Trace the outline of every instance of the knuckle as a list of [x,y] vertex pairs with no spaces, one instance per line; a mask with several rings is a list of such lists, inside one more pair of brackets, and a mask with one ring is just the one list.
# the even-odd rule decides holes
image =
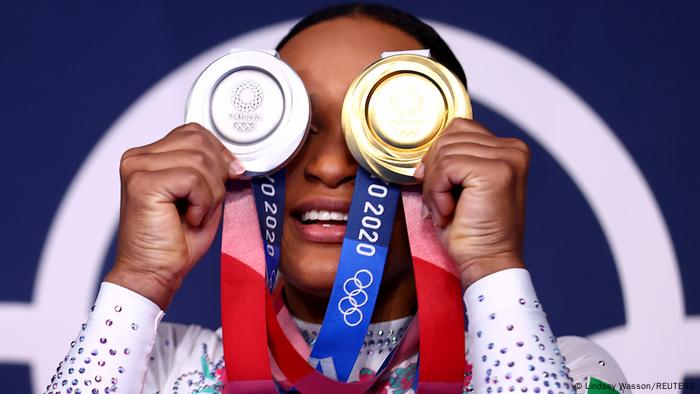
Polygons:
[[199,173],[199,172],[193,169],[184,169],[183,172],[182,178],[184,182],[185,182],[189,185],[197,185],[203,183],[202,177]]
[[126,158],[133,156],[136,154],[137,150],[136,148],[130,148],[123,152],[121,159],[122,161]]
[[434,153],[435,159],[439,161],[445,155],[446,145],[443,140],[439,140],[435,142],[436,146],[435,145]]
[[124,180],[124,184],[128,193],[132,193],[135,191],[143,189],[144,186],[148,184],[146,175],[146,171],[132,171],[126,176]]
[[519,149],[516,149],[514,155],[516,163],[516,166],[520,169],[525,169],[529,166],[530,156],[529,150],[524,151]]
[[173,129],[170,133],[170,134],[179,133],[185,133],[201,129],[203,129],[203,128],[199,123],[193,122],[188,122],[190,123],[183,124]]
[[221,183],[217,183],[213,191],[213,196],[215,201],[220,202],[224,199],[226,190],[224,185],[223,182]]
[[127,176],[133,171],[133,165],[135,157],[132,148],[124,152],[120,160],[119,171],[121,177],[123,178]]
[[468,126],[470,122],[468,119],[460,117],[455,117],[450,124],[453,128],[456,128],[461,129]]
[[446,156],[441,156],[435,164],[435,172],[440,174],[444,173],[449,170],[452,165],[453,165],[454,159],[450,156],[444,155]]
[[494,175],[494,179],[500,184],[506,185],[512,183],[516,177],[516,172],[514,168],[511,164],[506,161],[502,160],[495,160],[491,165],[492,169],[491,170]]
[[193,131],[189,132],[187,136],[188,142],[192,144],[193,147],[205,147],[207,144],[208,139],[203,130],[196,130],[198,131]]
[[201,168],[205,168],[209,167],[210,161],[209,157],[203,152],[198,150],[195,150],[190,153],[190,159],[194,165]]
[[183,126],[190,128],[203,130],[204,128],[202,125],[196,122],[191,122],[187,123]]
[[511,143],[514,148],[522,151],[528,154],[530,150],[528,145],[523,141],[520,139],[516,138],[512,138],[510,139],[509,139]]

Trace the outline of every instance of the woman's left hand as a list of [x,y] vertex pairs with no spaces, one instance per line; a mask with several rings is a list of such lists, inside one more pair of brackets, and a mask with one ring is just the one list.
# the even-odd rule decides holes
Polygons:
[[509,268],[524,267],[522,255],[524,227],[524,209],[526,181],[529,158],[529,150],[525,143],[517,139],[496,137],[482,125],[472,120],[458,118],[453,120],[424,157],[422,165],[416,170],[416,178],[423,180],[424,216],[430,215],[441,239],[450,256],[457,265],[465,288],[486,275]]

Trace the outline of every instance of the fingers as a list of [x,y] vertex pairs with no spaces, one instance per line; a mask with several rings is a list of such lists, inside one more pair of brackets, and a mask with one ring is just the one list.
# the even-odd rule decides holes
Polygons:
[[448,125],[434,145],[440,146],[457,141],[471,142],[494,147],[507,147],[520,150],[529,154],[529,149],[523,141],[516,138],[506,138],[498,137],[491,133],[487,128],[476,121],[462,118],[454,118]]
[[482,170],[485,165],[484,161],[489,159],[484,159],[472,156],[460,155],[451,155],[442,158],[433,165],[427,165],[423,185],[423,199],[432,217],[433,221],[436,226],[443,227],[447,224],[455,209],[456,201],[461,190],[461,185],[466,184],[471,172]]
[[179,168],[171,168],[155,171],[134,171],[126,180],[126,186],[129,191],[128,196],[136,202],[142,202],[146,198],[152,203],[171,204],[177,200],[187,200],[186,209],[183,216],[186,222],[193,227],[199,227],[214,208],[214,194],[204,175],[195,169],[181,167]]
[[237,177],[245,171],[242,166],[212,133],[197,124],[191,123],[175,129],[162,139],[146,146],[130,149],[123,155],[120,165],[120,173],[126,198],[135,203],[149,201],[149,198],[157,195],[160,203],[176,203],[180,200],[186,200],[189,204],[180,208],[185,210],[183,217],[189,225],[198,226],[212,216],[224,198],[226,179]]
[[241,164],[219,140],[208,130],[196,123],[188,123],[177,128],[172,131],[164,138],[151,144],[136,148],[131,149],[125,153],[124,157],[149,153],[161,153],[182,150],[198,150],[208,155],[212,162],[218,165],[221,165],[228,169],[228,177],[235,178],[244,172],[244,168]]
[[187,168],[196,171],[205,181],[212,194],[213,200],[213,209],[222,201],[225,195],[225,182],[229,175],[229,168],[222,163],[215,163],[210,156],[199,150],[177,150],[160,153],[147,153],[129,156],[122,161],[122,171],[128,173],[139,171],[154,172],[166,170],[172,168]]
[[481,125],[474,121],[463,119],[455,119],[432,146],[428,153],[422,158],[422,165],[417,169],[415,177],[423,181],[423,199],[435,225],[441,227],[446,226],[450,221],[461,193],[467,188],[477,191],[497,188],[506,189],[510,187],[515,189],[524,188],[525,179],[529,162],[529,150],[523,142],[516,139],[496,137]]

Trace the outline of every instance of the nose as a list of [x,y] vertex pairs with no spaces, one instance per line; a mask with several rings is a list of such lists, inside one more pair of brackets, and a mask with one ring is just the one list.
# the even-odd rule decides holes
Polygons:
[[318,137],[322,137],[317,150],[305,167],[305,178],[313,182],[319,182],[330,188],[337,188],[347,183],[351,183],[354,181],[357,165],[345,142],[344,136],[340,130],[327,130],[319,133]]

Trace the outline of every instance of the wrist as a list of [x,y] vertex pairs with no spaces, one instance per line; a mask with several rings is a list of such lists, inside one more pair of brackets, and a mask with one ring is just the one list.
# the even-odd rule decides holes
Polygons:
[[463,288],[466,289],[471,285],[480,279],[491,274],[513,268],[525,268],[525,265],[521,257],[509,253],[500,255],[486,256],[475,258],[461,265],[460,270],[461,279]]
[[114,268],[105,276],[104,281],[118,285],[141,295],[157,305],[164,311],[166,310],[173,298],[176,288],[168,284],[168,281],[155,275],[148,274],[143,272],[132,272],[132,271]]

